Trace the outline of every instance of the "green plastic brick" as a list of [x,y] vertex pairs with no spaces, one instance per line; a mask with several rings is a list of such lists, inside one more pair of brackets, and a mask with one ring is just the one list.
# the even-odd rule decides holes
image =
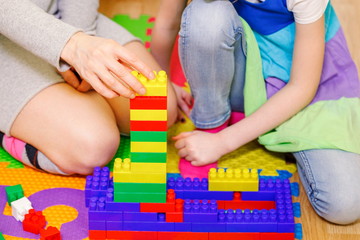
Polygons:
[[132,142],[167,142],[167,132],[165,131],[131,131],[130,136]]
[[135,162],[150,163],[166,163],[167,154],[166,152],[156,153],[152,153],[145,152],[147,153],[137,152],[133,152],[130,154],[131,160],[131,162]]
[[118,193],[114,193],[114,202],[132,202],[151,203],[165,203],[166,201],[166,193],[148,193],[140,192],[136,193],[120,192],[116,192]]
[[18,185],[9,186],[5,187],[5,189],[7,197],[7,201],[10,207],[11,202],[12,202],[21,198],[24,197],[24,192],[22,187],[19,183]]
[[156,193],[162,193],[166,192],[166,183],[128,183],[118,182],[114,182],[114,187],[115,193],[118,189],[119,190],[122,192],[129,192],[129,193],[133,192],[137,192]]

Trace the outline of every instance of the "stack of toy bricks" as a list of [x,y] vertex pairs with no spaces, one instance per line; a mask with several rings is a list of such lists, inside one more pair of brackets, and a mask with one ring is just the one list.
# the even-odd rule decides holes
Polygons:
[[131,141],[130,150],[130,159],[116,159],[114,166],[114,202],[133,202],[162,203],[166,202],[166,167],[167,145],[167,74],[163,71],[159,71],[156,75],[156,79],[150,80],[134,70],[133,75],[146,87],[147,93],[130,100],[130,137]]

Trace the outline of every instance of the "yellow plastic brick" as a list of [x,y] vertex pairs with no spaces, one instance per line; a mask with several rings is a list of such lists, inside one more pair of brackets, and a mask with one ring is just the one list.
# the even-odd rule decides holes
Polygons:
[[142,96],[167,96],[167,76],[165,71],[159,71],[158,73],[154,72],[156,77],[154,77],[156,78],[151,80],[146,78],[145,76],[140,73],[136,71],[133,71],[132,74],[143,84],[146,89],[146,94]]
[[146,172],[138,171],[140,172],[135,171],[132,169],[133,163],[131,163],[130,159],[127,158],[123,160],[120,158],[116,158],[118,159],[115,159],[113,172],[114,182],[118,182],[139,183],[166,183],[166,168],[164,168],[156,172]]
[[141,172],[148,173],[146,172],[155,173],[159,172],[163,173],[165,172],[166,174],[166,163],[146,163],[132,162],[131,164],[131,168],[132,172]]
[[145,110],[131,109],[130,112],[130,120],[133,121],[167,121],[167,110]]
[[131,142],[131,146],[130,148],[131,152],[167,152],[167,142]]
[[217,169],[213,168],[209,172],[209,190],[212,191],[258,191],[258,182],[259,182],[257,169],[233,169],[229,168],[225,170],[225,169],[221,168]]

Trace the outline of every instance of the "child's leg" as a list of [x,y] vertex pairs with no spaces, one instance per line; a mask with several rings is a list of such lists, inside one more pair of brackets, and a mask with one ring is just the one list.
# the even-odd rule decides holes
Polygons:
[[354,222],[360,218],[360,190],[359,186],[360,180],[360,155],[339,150],[329,149],[320,149],[316,150],[310,150],[293,153],[297,161],[298,171],[305,190],[312,205],[317,213],[322,217],[331,222],[339,224],[349,224]]
[[[245,62],[245,53],[243,49],[244,45],[242,24],[238,15],[232,5],[229,1],[213,1],[195,0],[185,9],[182,19],[179,43],[180,58],[184,72],[191,88],[191,91],[194,97],[194,103],[190,118],[198,129],[205,129],[212,132],[217,132],[227,126],[233,106],[239,111],[243,110],[243,93]],[[181,159],[179,166],[181,173],[184,177],[207,177],[209,169],[213,167],[217,167],[217,163],[210,164],[206,166],[198,167],[194,167],[184,159]]]
[[222,125],[230,117],[231,109],[230,98],[231,88],[235,86],[238,96],[233,95],[231,99],[242,101],[242,89],[244,77],[245,60],[243,46],[243,28],[239,17],[232,4],[228,1],[215,1],[195,0],[186,8],[183,14],[181,26],[179,44],[180,58],[184,72],[189,83],[194,97],[194,105],[191,114],[191,118],[197,128],[204,129],[215,128]]

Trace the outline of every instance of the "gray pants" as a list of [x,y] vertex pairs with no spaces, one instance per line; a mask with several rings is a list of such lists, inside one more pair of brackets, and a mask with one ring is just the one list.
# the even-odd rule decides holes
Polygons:
[[[14,121],[25,105],[36,95],[45,88],[57,83],[64,82],[60,75],[56,74],[56,69],[48,63],[19,46],[2,35],[0,35],[0,69],[1,73],[0,84],[0,131],[10,136],[10,130]],[[113,39],[121,44],[125,44],[131,41],[138,40],[126,30],[114,22],[103,15],[99,14],[97,24],[96,35],[101,37]]]

